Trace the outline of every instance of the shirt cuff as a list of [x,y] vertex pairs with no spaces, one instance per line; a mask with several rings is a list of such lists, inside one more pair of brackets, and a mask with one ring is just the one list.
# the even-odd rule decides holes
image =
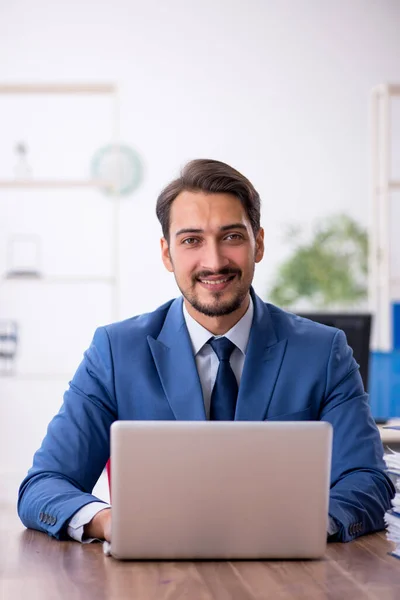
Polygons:
[[335,534],[339,531],[340,527],[338,523],[330,516],[329,515],[328,534],[330,536]]
[[77,511],[68,524],[67,533],[73,539],[82,543],[91,543],[99,538],[87,538],[83,539],[84,529],[84,525],[88,524],[97,513],[111,506],[103,502],[90,502]]

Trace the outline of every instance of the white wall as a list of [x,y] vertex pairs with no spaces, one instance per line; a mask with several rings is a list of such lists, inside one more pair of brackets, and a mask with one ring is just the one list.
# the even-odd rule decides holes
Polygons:
[[[395,0],[359,0],[331,2],[322,0],[263,1],[155,1],[139,2],[128,0],[53,3],[43,0],[17,0],[0,7],[0,74],[2,81],[38,81],[109,80],[117,82],[121,91],[121,120],[123,137],[141,151],[146,163],[146,182],[124,207],[122,245],[124,252],[124,297],[122,312],[125,316],[157,305],[176,291],[172,279],[160,266],[158,247],[159,227],[153,215],[156,194],[186,160],[205,155],[230,162],[251,178],[263,197],[268,254],[257,276],[257,286],[261,294],[283,252],[280,241],[280,225],[292,219],[307,221],[330,210],[345,209],[365,221],[368,201],[368,91],[379,81],[400,81],[400,4]],[[143,246],[148,248],[146,263],[137,261],[138,249],[143,256]],[[60,121],[60,139],[68,132],[68,121]]]
[[[265,298],[272,275],[286,251],[282,241],[283,225],[293,221],[307,223],[324,213],[344,210],[367,224],[369,196],[368,107],[370,89],[379,82],[400,82],[400,3],[396,0],[288,0],[202,0],[159,0],[69,1],[61,2],[17,0],[0,3],[0,82],[116,81],[121,91],[121,127],[123,140],[138,149],[145,162],[145,181],[137,193],[121,204],[121,317],[150,310],[177,293],[173,278],[162,269],[159,254],[160,229],[154,211],[157,194],[187,160],[197,157],[210,157],[229,162],[249,177],[262,196],[267,245],[265,259],[256,272],[255,289]],[[46,272],[107,272],[109,201],[95,192],[47,193],[6,192],[0,192],[0,269],[7,236],[17,229],[41,229]],[[64,104],[42,99],[29,100],[29,108],[0,97],[0,177],[10,169],[13,144],[25,136],[32,149],[30,157],[35,175],[84,175],[94,150],[109,140],[108,104]],[[36,289],[14,291],[0,286],[0,316],[16,316],[26,322],[25,352],[27,369],[54,359],[51,369],[71,373],[96,324],[108,321],[107,295],[88,286],[85,309],[79,310],[82,290],[52,290],[51,300]],[[27,386],[22,396],[18,382],[0,382],[0,434],[7,437],[7,468],[24,469],[45,430],[48,414],[60,404],[60,390],[49,382]],[[36,326],[43,334],[44,354],[35,355]],[[11,425],[20,422],[25,443],[22,450]],[[64,328],[77,331],[69,341]]]

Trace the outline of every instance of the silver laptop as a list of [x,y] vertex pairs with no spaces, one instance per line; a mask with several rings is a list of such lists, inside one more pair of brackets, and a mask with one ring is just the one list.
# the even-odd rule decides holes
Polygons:
[[319,558],[326,549],[332,437],[332,426],[324,422],[247,422],[117,421],[111,427],[111,462],[112,526],[111,555],[119,559],[266,559]]

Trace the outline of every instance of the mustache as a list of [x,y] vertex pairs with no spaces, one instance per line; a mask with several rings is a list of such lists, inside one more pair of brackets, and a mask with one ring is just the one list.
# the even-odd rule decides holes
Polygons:
[[203,271],[199,272],[194,276],[194,280],[203,279],[207,279],[207,277],[214,276],[221,276],[240,275],[241,271],[239,269],[225,268],[216,272],[208,271]]

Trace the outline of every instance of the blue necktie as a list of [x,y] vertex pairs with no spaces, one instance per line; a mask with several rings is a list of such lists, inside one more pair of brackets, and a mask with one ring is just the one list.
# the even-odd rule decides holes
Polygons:
[[210,415],[210,420],[216,420],[229,421],[234,420],[238,390],[237,382],[229,361],[232,353],[236,346],[227,337],[222,337],[217,339],[213,338],[209,343],[215,352],[220,362],[211,398]]

